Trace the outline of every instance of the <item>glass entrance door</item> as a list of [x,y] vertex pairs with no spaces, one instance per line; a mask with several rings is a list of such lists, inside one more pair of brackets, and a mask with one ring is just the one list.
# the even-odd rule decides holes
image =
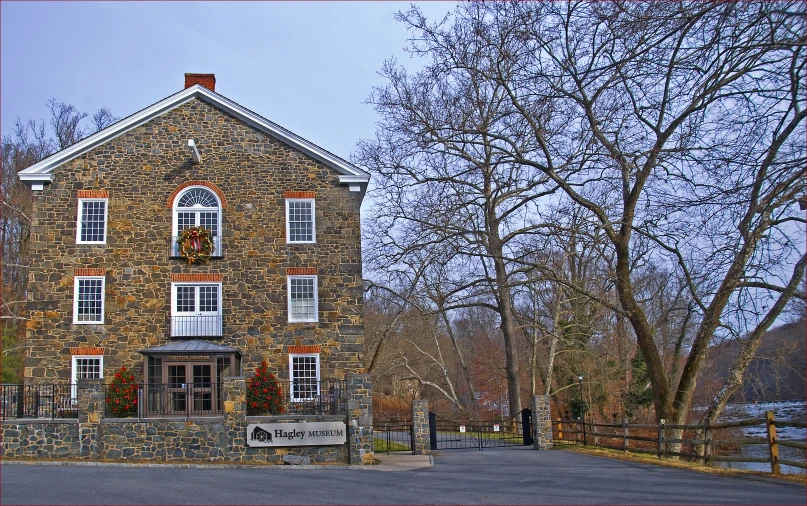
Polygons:
[[166,386],[169,403],[169,410],[171,414],[187,413],[187,394],[186,365],[167,365],[167,374],[168,382]]
[[212,381],[212,364],[194,364],[192,367],[192,413],[196,414],[203,413],[210,413],[214,405],[214,391]]
[[168,414],[186,414],[195,415],[212,413],[216,405],[217,391],[215,387],[216,380],[213,374],[213,363],[165,363],[165,376],[167,380]]

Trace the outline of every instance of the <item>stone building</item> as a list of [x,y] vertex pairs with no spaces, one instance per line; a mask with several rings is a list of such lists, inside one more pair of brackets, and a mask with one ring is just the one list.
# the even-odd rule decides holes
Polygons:
[[[122,365],[134,371],[140,382],[176,385],[214,385],[225,377],[243,375],[265,360],[278,377],[290,380],[344,379],[346,374],[362,373],[363,332],[362,289],[359,209],[370,174],[215,92],[215,76],[208,74],[185,74],[185,89],[125,118],[20,172],[18,177],[33,189],[34,199],[30,248],[28,347],[24,375],[27,384],[64,383],[83,378],[110,378]],[[208,407],[218,402],[215,389],[200,389],[195,405]]]

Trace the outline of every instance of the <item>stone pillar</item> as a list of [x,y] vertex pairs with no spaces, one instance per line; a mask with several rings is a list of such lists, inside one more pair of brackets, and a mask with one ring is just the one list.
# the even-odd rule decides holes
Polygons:
[[226,377],[222,379],[222,393],[224,416],[224,425],[227,436],[227,446],[225,450],[225,455],[238,454],[246,445],[247,432],[246,413],[246,381],[244,377]]
[[105,393],[103,379],[79,379],[77,386],[77,403],[79,434],[79,456],[92,459],[101,457],[101,445],[98,439],[100,423],[104,417],[105,403]]
[[372,381],[370,375],[362,374],[351,374],[346,377],[348,412],[348,421],[350,465],[356,465],[360,464],[365,465],[372,464],[374,460],[373,443],[372,410]]
[[428,400],[413,400],[411,408],[412,410],[412,425],[413,435],[412,439],[413,449],[413,453],[417,455],[425,455],[430,453],[430,436],[429,417]]
[[531,418],[533,441],[534,449],[539,450],[547,450],[552,449],[553,445],[550,405],[550,396],[546,395],[532,395]]
[[222,379],[222,393],[224,416],[225,424],[230,425],[240,422],[246,421],[246,382],[245,377],[226,377]]

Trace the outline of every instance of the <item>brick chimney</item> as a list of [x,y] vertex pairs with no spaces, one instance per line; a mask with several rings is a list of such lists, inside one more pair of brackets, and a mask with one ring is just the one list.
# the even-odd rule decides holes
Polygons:
[[216,80],[214,74],[207,74],[185,73],[185,89],[186,89],[194,85],[199,84],[207,88],[212,91],[215,91],[215,84]]

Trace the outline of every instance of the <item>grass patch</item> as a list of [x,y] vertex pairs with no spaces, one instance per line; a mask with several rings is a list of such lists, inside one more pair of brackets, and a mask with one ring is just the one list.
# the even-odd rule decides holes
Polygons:
[[699,463],[668,459],[659,459],[657,456],[625,452],[603,448],[596,448],[570,444],[555,444],[553,449],[562,449],[584,454],[621,460],[639,463],[656,465],[667,467],[692,470],[709,474],[727,476],[748,476],[759,477],[803,485],[807,484],[807,477],[803,474],[781,474],[777,475],[767,472],[732,469],[705,466]]
[[411,451],[410,447],[394,441],[390,441],[389,443],[384,439],[376,438],[374,441],[374,452],[384,452],[391,451],[389,452],[402,451]]

